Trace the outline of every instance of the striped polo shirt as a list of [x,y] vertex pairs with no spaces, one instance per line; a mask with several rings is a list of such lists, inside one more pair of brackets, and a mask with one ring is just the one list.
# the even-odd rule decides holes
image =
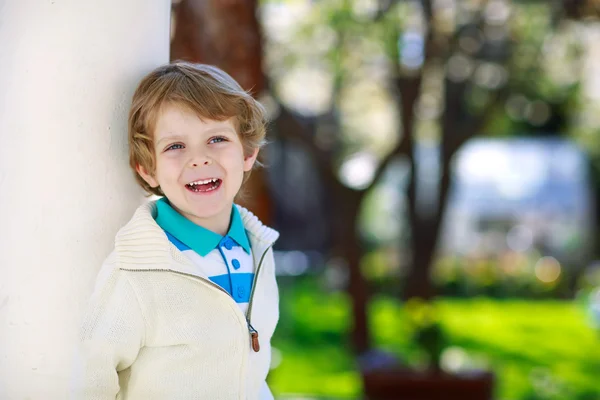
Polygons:
[[[162,198],[156,202],[157,208],[156,222],[165,232],[169,240],[203,272],[213,282],[224,288],[236,302],[244,314],[247,310],[254,277],[254,271],[253,260],[249,241],[239,212],[234,205],[232,208],[230,227],[226,235],[222,236],[192,222],[173,209],[166,198]],[[214,262],[205,262],[209,260]]]

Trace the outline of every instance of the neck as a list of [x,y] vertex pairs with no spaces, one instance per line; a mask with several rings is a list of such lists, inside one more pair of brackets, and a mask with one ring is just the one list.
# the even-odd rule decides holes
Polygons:
[[182,210],[177,210],[179,213],[197,225],[209,230],[222,236],[225,236],[229,230],[231,218],[232,208],[232,204],[221,213],[210,218],[200,218],[193,215],[189,215],[180,211]]

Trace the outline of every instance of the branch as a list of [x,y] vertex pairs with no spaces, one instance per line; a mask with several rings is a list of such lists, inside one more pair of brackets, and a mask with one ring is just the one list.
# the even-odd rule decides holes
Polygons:
[[510,87],[507,83],[495,93],[493,100],[490,101],[481,113],[473,125],[472,130],[472,135],[478,134],[484,127],[491,117],[494,111],[495,107],[507,101],[509,96],[511,92]]
[[460,131],[462,134],[453,141],[453,143],[446,148],[448,152],[444,158],[449,160],[462,145],[481,132],[481,131],[488,122],[492,115],[498,105],[504,103],[508,98],[511,92],[509,84],[507,84],[496,92],[493,99],[489,101],[483,110],[473,122],[464,123],[461,127]]
[[[464,100],[469,82],[453,83],[446,77],[446,87],[445,91],[446,97],[446,106],[442,120],[442,153],[443,151],[442,159],[448,162],[455,153],[470,139],[481,132],[485,125],[489,120],[498,104],[505,102],[511,92],[510,87],[508,83],[493,93],[491,98],[478,115],[466,119],[457,120],[458,116],[465,114],[464,107]],[[483,29],[485,22],[483,15],[485,7],[489,0],[484,0],[484,2],[479,8],[472,21],[474,26]],[[508,54],[501,53],[501,59],[497,60],[490,60],[498,63],[510,72],[510,62]],[[450,50],[450,54],[454,53],[458,46],[458,38],[461,32],[457,32],[453,37],[452,46]],[[486,59],[484,49],[484,45],[475,59]]]
[[[412,138],[414,127],[414,106],[420,95],[423,71],[431,60],[431,52],[433,33],[433,28],[432,23],[433,13],[431,0],[422,0],[422,5],[425,18],[427,22],[428,30],[426,34],[426,42],[423,50],[425,57],[424,62],[417,76],[413,77],[402,77],[402,72],[398,63],[394,64],[396,76],[396,87],[399,93],[400,111],[402,130],[401,138],[396,146],[386,155],[377,168],[372,181],[364,190],[364,192],[370,191],[379,181],[387,168],[394,158],[400,155],[407,155],[412,158]],[[390,2],[387,6],[391,7]]]
[[316,144],[312,137],[307,135],[307,131],[314,129],[313,125],[315,124],[314,118],[303,120],[279,101],[278,102],[280,110],[279,116],[275,119],[275,124],[279,126],[278,133],[283,137],[298,142],[306,148],[316,161],[318,169],[325,175],[329,177],[334,177],[332,159],[328,153]]
[[404,135],[397,145],[393,148],[391,152],[386,155],[378,166],[376,170],[373,178],[370,184],[363,190],[365,193],[370,191],[379,181],[387,168],[392,161],[398,156],[407,154],[409,150],[408,141]]
[[[480,133],[491,117],[496,107],[500,104],[506,102],[511,92],[511,87],[508,83],[494,93],[494,97],[486,106],[476,119],[474,122],[462,124],[460,131],[464,133],[463,135],[454,142],[452,146],[448,146],[449,156],[452,156],[467,140]],[[539,60],[543,51],[543,47],[539,46],[536,51],[537,55],[533,58],[536,62],[533,67],[534,70],[539,68]],[[503,63],[503,67],[507,69],[509,76],[513,75],[515,71],[511,71],[511,60],[510,58]],[[559,9],[554,8],[553,13],[553,18],[561,18],[560,11]]]
[[373,22],[378,22],[385,17],[385,16],[392,8],[392,7],[396,5],[400,0],[383,0],[378,1],[378,9],[373,19]]
[[432,1],[430,0],[422,0],[421,2],[423,9],[425,18],[431,30],[431,26],[433,21],[433,8]]
[[586,2],[585,0],[563,0],[561,5],[564,11],[565,17],[577,20],[582,18],[585,14]]

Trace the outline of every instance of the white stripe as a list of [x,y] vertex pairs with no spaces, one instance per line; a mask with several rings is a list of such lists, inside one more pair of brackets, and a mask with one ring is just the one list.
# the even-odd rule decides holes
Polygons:
[[[181,251],[188,258],[205,274],[210,278],[216,276],[227,275],[228,271],[222,256],[219,250],[215,249],[204,257],[201,256],[192,249]],[[253,256],[245,252],[241,246],[236,246],[229,250],[222,248],[223,253],[227,259],[230,271],[232,275],[238,273],[254,273]],[[248,302],[240,303],[236,301],[238,306],[244,314],[248,311]],[[236,270],[233,265],[233,260],[239,260],[240,268]]]
[[[224,260],[219,251],[216,249],[212,251],[204,257],[203,257],[191,249],[182,252],[209,277],[223,275],[228,273]],[[223,249],[223,253],[227,259],[231,273],[253,273],[254,269],[252,256],[244,251],[242,247],[235,247],[230,250]],[[233,266],[233,259],[237,259],[240,264],[240,267],[237,271]]]

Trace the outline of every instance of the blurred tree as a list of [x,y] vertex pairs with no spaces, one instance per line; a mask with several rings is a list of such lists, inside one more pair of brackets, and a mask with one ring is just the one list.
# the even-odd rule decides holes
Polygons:
[[[268,35],[267,63],[274,95],[281,106],[276,125],[281,138],[303,144],[313,157],[326,188],[330,188],[334,251],[347,261],[349,272],[348,290],[352,296],[354,321],[353,342],[359,353],[369,348],[367,313],[368,288],[360,268],[364,247],[358,232],[358,218],[364,198],[379,182],[389,165],[396,159],[405,159],[410,169],[406,197],[410,236],[411,267],[402,293],[406,297],[431,298],[434,294],[430,272],[450,188],[450,170],[453,157],[467,140],[484,132],[513,135],[517,133],[563,134],[572,110],[573,97],[577,95],[581,76],[581,46],[577,38],[578,29],[564,19],[589,9],[590,2],[510,2],[506,0],[461,1],[445,0],[381,1],[339,0],[298,5],[277,1],[272,25],[279,29]],[[432,143],[438,149],[439,157],[431,170],[417,162],[417,146]],[[424,193],[425,175],[437,177],[434,195]],[[280,9],[285,7],[293,9],[288,20]],[[298,28],[281,28],[286,22]],[[390,102],[395,112],[386,108]]]
[[[229,73],[246,90],[257,96],[265,90],[265,79],[262,69],[262,48],[260,27],[256,15],[257,1],[253,0],[181,0],[172,2],[173,21],[170,60],[182,60],[215,65]],[[240,202],[254,212],[263,222],[270,224],[272,212],[272,203],[266,187],[264,173],[261,169],[256,169],[252,174],[245,188],[252,196],[242,197]]]

